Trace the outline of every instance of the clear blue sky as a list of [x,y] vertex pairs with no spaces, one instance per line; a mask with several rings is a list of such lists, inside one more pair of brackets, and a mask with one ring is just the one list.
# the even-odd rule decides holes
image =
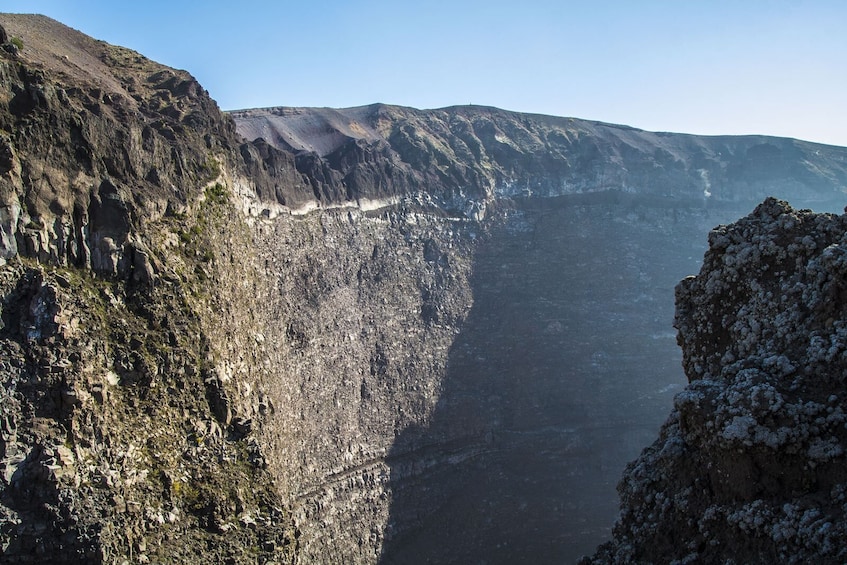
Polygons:
[[0,11],[43,13],[97,38],[130,47],[159,62],[190,71],[225,109],[282,105],[346,107],[381,102],[427,108],[470,103],[521,111],[586,118],[657,130],[707,134],[772,134],[847,146],[847,0],[525,0],[521,2],[367,0],[287,1],[186,1],[14,0],[1,3]]

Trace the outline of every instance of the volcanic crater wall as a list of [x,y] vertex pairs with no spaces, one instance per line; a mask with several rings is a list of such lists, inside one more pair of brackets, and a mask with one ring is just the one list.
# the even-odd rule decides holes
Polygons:
[[[200,554],[219,562],[434,562],[573,559],[606,538],[616,512],[613,488],[622,467],[651,440],[683,379],[671,329],[673,285],[698,266],[708,228],[747,212],[768,189],[819,205],[842,197],[847,149],[763,137],[709,138],[650,133],[619,126],[470,107],[423,111],[380,105],[345,110],[297,109],[250,110],[226,116],[188,73],[163,67],[129,50],[98,42],[45,17],[2,15],[8,40],[0,52],[0,246],[2,420],[0,544],[5,562],[189,561]],[[685,370],[716,371],[714,352],[707,351]],[[763,330],[736,318],[732,330],[758,337]]]

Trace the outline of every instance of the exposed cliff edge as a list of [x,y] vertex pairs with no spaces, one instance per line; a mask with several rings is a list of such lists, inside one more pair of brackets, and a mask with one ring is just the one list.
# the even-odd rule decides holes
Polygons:
[[0,550],[3,562],[187,562],[200,555],[217,562],[376,563],[567,560],[589,551],[608,535],[616,511],[613,487],[623,466],[652,438],[683,379],[670,327],[673,284],[697,266],[706,229],[747,212],[767,193],[807,205],[840,205],[847,179],[847,149],[767,137],[713,138],[643,132],[625,127],[471,107],[424,111],[380,105],[345,110],[279,109],[224,113],[188,73],[161,66],[129,50],[99,42],[42,16],[0,15],[0,140]]
[[718,227],[709,234],[709,247],[700,273],[678,284],[676,319],[686,374],[691,384],[674,399],[675,408],[656,442],[628,467],[619,487],[623,510],[612,542],[602,547],[591,561],[595,563],[810,563],[842,563],[847,558],[845,514],[847,510],[847,464],[844,402],[847,355],[845,300],[847,273],[847,217],[794,210],[784,202],[769,198],[748,216],[731,225]]

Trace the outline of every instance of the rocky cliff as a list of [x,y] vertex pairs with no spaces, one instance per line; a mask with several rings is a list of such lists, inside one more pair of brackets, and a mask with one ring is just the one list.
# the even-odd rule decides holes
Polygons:
[[[41,16],[0,16],[8,40],[0,53],[0,197],[2,288],[2,463],[3,481],[0,536],[4,562],[96,562],[123,559],[182,563],[203,552],[215,561],[292,560],[298,536],[250,429],[269,409],[258,387],[240,407],[235,393],[255,380],[228,382],[227,367],[243,357],[259,356],[246,300],[239,303],[246,316],[227,305],[252,291],[224,278],[222,274],[234,269],[251,281],[243,221],[230,204],[231,175],[250,169],[237,155],[240,142],[231,123],[189,74],[162,67],[133,52],[99,42]],[[254,374],[262,367],[252,359],[242,374]],[[230,341],[227,331],[243,336]]]
[[623,509],[612,542],[602,547],[591,563],[723,562],[730,563],[842,563],[847,556],[844,545],[847,480],[845,472],[845,425],[844,402],[845,354],[844,269],[846,216],[797,211],[784,202],[769,198],[747,217],[709,232],[709,248],[699,275],[683,280],[677,288],[676,324],[689,386],[674,399],[674,409],[655,443],[627,468],[619,487]]
[[347,110],[299,109],[250,110],[224,115],[192,77],[37,16],[0,15],[5,37],[0,55],[0,257],[2,418],[0,544],[5,562],[186,562],[201,554],[216,562],[503,562],[574,559],[607,537],[616,513],[614,486],[624,465],[651,441],[683,380],[671,329],[673,284],[698,266],[703,232],[752,208],[768,192],[821,207],[842,198],[847,176],[847,150],[772,137],[702,138],[474,107],[423,111],[379,105]]

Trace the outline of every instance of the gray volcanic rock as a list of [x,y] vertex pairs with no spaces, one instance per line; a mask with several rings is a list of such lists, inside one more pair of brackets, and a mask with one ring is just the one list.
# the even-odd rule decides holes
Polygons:
[[479,204],[494,198],[522,196],[553,196],[595,191],[616,190],[679,200],[709,198],[732,201],[754,201],[785,190],[806,202],[839,203],[847,180],[847,161],[842,148],[767,136],[721,136],[713,137],[648,132],[629,127],[577,119],[515,113],[488,107],[460,106],[435,110],[421,110],[380,104],[347,109],[307,108],[271,108],[231,112],[240,133],[249,139],[262,138],[266,143],[297,152],[297,168],[312,179],[320,169],[321,190],[345,195],[351,200],[425,193],[443,208],[478,214]]
[[784,202],[769,198],[746,218],[711,231],[702,271],[678,284],[676,321],[686,374],[691,384],[673,400],[675,407],[656,442],[628,467],[619,486],[623,509],[611,543],[604,545],[589,562],[598,563],[724,562],[729,563],[843,563],[847,555],[845,547],[847,500],[847,441],[844,382],[847,369],[845,298],[847,216],[797,211]]

